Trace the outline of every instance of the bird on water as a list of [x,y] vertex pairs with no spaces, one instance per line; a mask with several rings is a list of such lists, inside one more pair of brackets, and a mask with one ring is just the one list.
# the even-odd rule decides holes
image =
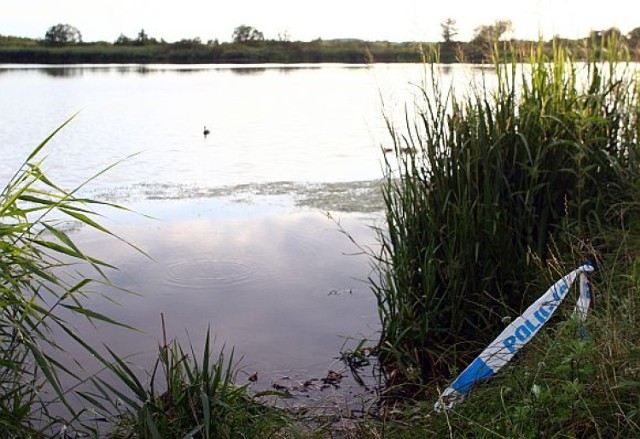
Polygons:
[[210,134],[210,130],[205,126],[204,127],[203,134],[205,138]]

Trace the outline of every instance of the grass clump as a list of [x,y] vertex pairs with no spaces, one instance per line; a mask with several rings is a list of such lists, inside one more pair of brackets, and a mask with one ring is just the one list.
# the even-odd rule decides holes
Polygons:
[[192,348],[186,353],[177,341],[167,342],[165,334],[164,345],[160,346],[157,359],[150,376],[148,385],[144,385],[130,366],[112,351],[112,361],[101,360],[115,374],[116,382],[124,384],[125,391],[118,390],[110,381],[97,377],[92,379],[97,391],[82,393],[82,397],[96,408],[110,424],[109,438],[150,438],[154,439],[177,438],[263,438],[278,437],[291,422],[284,412],[268,406],[260,401],[259,397],[278,393],[269,391],[250,396],[248,384],[240,385],[235,384],[237,370],[232,351],[229,357],[225,356],[224,349],[214,358],[212,354],[212,345],[209,332],[207,332],[202,357],[198,356]]
[[528,65],[496,62],[493,72],[497,85],[472,89],[459,97],[454,90],[443,90],[432,67],[430,80],[421,86],[415,121],[408,117],[403,133],[389,123],[396,157],[387,161],[389,171],[384,190],[388,231],[380,232],[379,278],[373,280],[382,326],[378,352],[390,384],[425,383],[465,366],[504,326],[503,318],[516,316],[552,283],[552,277],[542,276],[553,245],[562,253],[569,247],[570,236],[577,237],[575,260],[566,261],[571,270],[593,255],[586,248],[613,227],[628,226],[640,199],[638,150],[640,91],[634,69],[620,60],[615,40],[597,52],[610,57],[578,64],[559,46],[549,58],[540,48],[532,53]]

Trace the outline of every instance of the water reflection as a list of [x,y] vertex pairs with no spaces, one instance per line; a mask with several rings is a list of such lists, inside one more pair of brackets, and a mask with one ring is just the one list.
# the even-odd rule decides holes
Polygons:
[[49,68],[44,68],[40,71],[47,76],[58,78],[68,78],[79,77],[83,75],[85,71],[85,69],[81,67],[47,67]]
[[239,66],[239,67],[231,69],[230,70],[233,74],[240,75],[244,75],[249,76],[262,74],[267,71],[267,69],[263,67],[245,67]]
[[[208,327],[221,345],[233,346],[245,369],[260,372],[261,378],[259,385],[266,388],[285,375],[306,378],[324,376],[335,361],[347,337],[372,337],[378,326],[375,300],[366,281],[370,271],[369,260],[363,256],[347,256],[356,249],[334,223],[318,212],[284,209],[266,204],[231,204],[217,200],[185,200],[178,202],[142,202],[133,208],[164,220],[155,221],[139,217],[124,224],[116,217],[114,231],[144,249],[154,260],[143,257],[115,240],[98,236],[86,229],[75,232],[74,237],[88,254],[116,263],[118,270],[110,273],[111,280],[119,286],[141,294],[137,296],[103,291],[119,305],[93,297],[91,305],[98,311],[142,330],[143,334],[108,325],[94,325],[83,320],[72,322],[85,341],[96,347],[106,342],[121,355],[137,354],[136,364],[146,368],[152,364],[160,334],[160,314],[167,318],[169,334],[187,342],[187,331],[197,353]],[[375,240],[369,227],[371,217],[340,214],[341,225],[362,245],[372,245]],[[92,372],[91,359],[84,351],[71,352],[88,373]]]
[[[57,125],[82,109],[80,115],[48,145],[61,153],[49,156],[48,165],[59,184],[72,187],[91,177],[91,173],[135,153],[144,152],[118,166],[99,180],[106,186],[140,183],[197,183],[208,187],[283,180],[319,182],[369,180],[380,177],[380,152],[375,139],[385,129],[374,74],[362,68],[327,65],[304,65],[291,68],[286,65],[248,65],[239,67],[227,65],[150,65],[70,66],[66,73],[84,71],[81,77],[65,76],[64,85],[52,87],[41,65],[13,71],[3,77],[3,98],[0,102],[0,111],[5,119],[0,135],[0,150],[3,160],[0,164],[0,177],[12,174],[31,148],[40,143]],[[203,141],[202,125],[209,126],[213,133]]]
[[[227,71],[239,75],[247,75],[260,74],[268,71],[272,71],[284,74],[302,70],[320,70],[328,66],[320,64],[84,64],[56,65],[37,65],[7,64],[0,66],[0,74],[29,71],[36,71],[47,76],[58,77],[70,77],[81,76],[87,73],[110,73],[114,72],[123,75],[135,74],[142,75],[170,73],[194,73],[212,71]],[[363,64],[335,65],[342,69],[365,69],[370,66]]]

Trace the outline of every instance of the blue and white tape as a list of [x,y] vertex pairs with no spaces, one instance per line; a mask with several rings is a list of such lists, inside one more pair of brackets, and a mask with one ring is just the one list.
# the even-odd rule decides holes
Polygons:
[[551,317],[566,296],[576,278],[580,276],[580,294],[574,312],[582,321],[586,319],[591,300],[591,294],[588,280],[585,273],[593,271],[593,266],[588,262],[575,270],[569,273],[554,284],[520,316],[508,325],[496,339],[460,374],[442,394],[434,407],[437,412],[451,409],[469,393],[476,382],[494,375],[527,343],[531,340],[540,329]]

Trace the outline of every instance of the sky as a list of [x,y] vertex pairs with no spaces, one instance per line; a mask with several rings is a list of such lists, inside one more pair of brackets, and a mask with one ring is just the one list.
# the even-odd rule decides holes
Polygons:
[[511,20],[514,26],[513,38],[536,39],[541,32],[545,40],[557,35],[569,38],[588,36],[589,31],[606,29],[615,26],[625,33],[640,25],[639,0],[437,0],[324,0],[320,1],[290,0],[76,0],[0,0],[0,34],[34,38],[43,38],[48,28],[58,23],[71,24],[80,30],[84,41],[114,41],[121,34],[134,38],[142,28],[149,36],[171,42],[187,38],[199,38],[204,42],[209,40],[230,41],[235,27],[242,24],[252,26],[263,32],[266,38],[275,39],[286,32],[292,40],[308,41],[313,39],[356,38],[368,40],[409,41],[441,41],[441,23],[448,18],[456,20],[459,33],[456,39],[462,41],[472,39],[474,28],[501,19]]

